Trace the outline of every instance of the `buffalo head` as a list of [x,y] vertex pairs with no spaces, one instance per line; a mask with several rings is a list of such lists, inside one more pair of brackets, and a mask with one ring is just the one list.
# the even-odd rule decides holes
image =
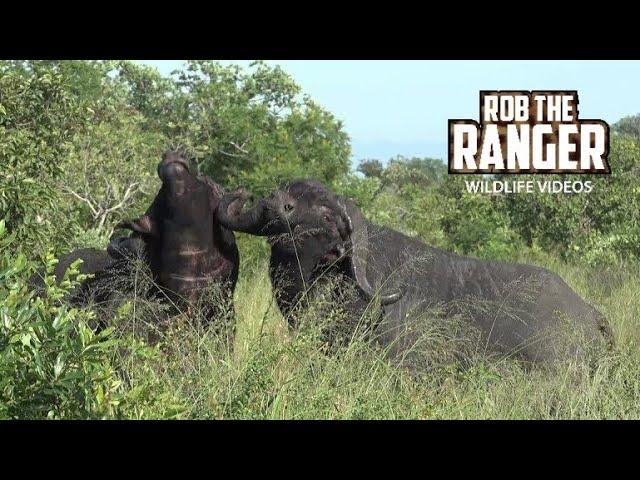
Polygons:
[[[267,197],[259,200],[252,208],[243,211],[243,205],[248,197],[242,190],[222,197],[219,209],[219,218],[221,223],[229,229],[267,237],[272,247],[272,257],[294,254],[299,261],[313,269],[319,265],[330,265],[346,261],[350,275],[356,281],[358,288],[370,299],[376,294],[366,275],[366,267],[368,247],[367,225],[360,211],[350,199],[330,193],[321,183],[311,180],[304,180],[291,183]],[[397,301],[402,295],[398,292],[380,295],[380,300],[383,305]]]
[[218,204],[224,190],[209,178],[196,175],[190,162],[177,152],[169,152],[164,155],[157,169],[162,185],[152,204],[144,215],[137,219],[121,223],[120,227],[131,229],[135,232],[132,236],[142,239],[146,248],[151,270],[159,284],[173,295],[193,301],[210,282],[223,282],[233,288],[237,279],[239,259],[233,233],[219,224],[217,217]]

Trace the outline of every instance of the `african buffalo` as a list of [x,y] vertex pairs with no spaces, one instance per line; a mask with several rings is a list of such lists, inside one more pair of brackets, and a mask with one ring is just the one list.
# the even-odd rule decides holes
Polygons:
[[[79,259],[83,260],[78,269],[81,274],[90,274],[91,278],[86,279],[68,293],[66,300],[71,304],[77,306],[100,306],[102,310],[109,311],[111,304],[119,294],[127,294],[127,288],[123,285],[136,267],[135,263],[138,259],[145,261],[145,245],[141,238],[133,237],[120,237],[112,240],[107,250],[100,250],[92,248],[84,248],[75,250],[61,257],[54,269],[54,275],[58,284],[62,281],[65,273],[72,263]],[[44,272],[38,271],[32,275],[29,281],[30,287],[40,294],[44,292]]]
[[[110,241],[107,250],[85,249],[76,250],[61,258],[54,272],[59,283],[70,264],[78,258],[84,260],[79,272],[95,275],[86,280],[70,294],[68,300],[75,305],[104,305],[131,292],[131,276],[136,259],[141,260],[150,268],[152,279],[157,286],[147,293],[169,299],[173,307],[179,307],[199,299],[209,286],[221,286],[222,297],[208,303],[220,303],[220,305],[207,305],[207,319],[217,311],[229,311],[239,269],[239,255],[233,232],[222,226],[217,219],[218,203],[224,192],[220,186],[207,177],[194,175],[188,161],[177,152],[167,152],[158,166],[158,172],[162,185],[151,205],[139,219],[121,222],[116,228],[125,228],[133,231],[129,237],[118,237]],[[40,290],[45,286],[40,273],[31,278],[32,287]]]
[[[56,278],[56,282],[59,284],[68,268],[78,259],[83,260],[78,270],[83,274],[95,274],[109,267],[114,263],[114,259],[110,257],[107,251],[90,248],[84,248],[75,250],[59,258],[53,272]],[[39,292],[44,289],[44,272],[38,271],[32,275],[29,281],[30,287]],[[71,298],[78,295],[80,287],[76,287],[71,294]]]
[[143,216],[135,220],[122,222],[118,227],[131,229],[145,241],[150,267],[154,279],[176,305],[190,303],[199,299],[205,288],[213,284],[221,286],[225,302],[231,302],[238,276],[239,256],[233,232],[222,226],[217,219],[218,202],[224,193],[222,187],[207,177],[195,175],[188,161],[179,153],[167,152],[158,166],[158,172],[162,185],[151,205]]
[[[280,310],[286,315],[321,277],[337,278],[339,283],[350,283],[357,287],[356,312],[362,312],[369,305],[379,305],[381,321],[377,325],[378,338],[395,355],[400,355],[414,344],[418,332],[408,327],[415,318],[439,308],[446,323],[452,318],[462,318],[466,329],[477,332],[477,344],[485,351],[504,357],[514,357],[526,362],[549,362],[572,353],[581,356],[587,346],[610,337],[609,327],[601,314],[582,299],[557,274],[540,267],[470,258],[432,247],[392,229],[370,223],[351,200],[332,193],[320,183],[312,180],[295,181],[258,202],[253,208],[243,210],[247,195],[241,191],[223,196],[219,208],[219,221],[229,229],[267,237],[271,246],[270,275]],[[566,345],[560,340],[567,329],[571,338],[581,338]]]

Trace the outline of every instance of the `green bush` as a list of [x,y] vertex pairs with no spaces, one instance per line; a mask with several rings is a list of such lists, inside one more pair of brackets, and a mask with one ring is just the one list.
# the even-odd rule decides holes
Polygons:
[[112,362],[115,341],[109,328],[96,335],[87,323],[94,317],[91,312],[70,307],[60,300],[84,277],[78,274],[77,262],[70,268],[58,287],[51,272],[57,262],[51,254],[47,256],[45,283],[46,295],[37,297],[27,286],[26,277],[30,270],[29,263],[24,255],[10,256],[8,250],[15,240],[15,235],[7,236],[4,221],[0,221],[0,303],[0,418],[101,418],[115,416],[122,394],[121,383]]
[[468,193],[465,187],[465,181],[470,177],[455,175],[447,178],[439,187],[440,205],[442,211],[441,222],[447,242],[447,247],[455,250],[460,253],[475,255],[488,258],[501,259],[509,258],[517,251],[519,237],[509,227],[509,216],[503,211],[501,197],[490,195]]
[[25,65],[13,62],[0,62],[0,166],[0,219],[4,218],[8,229],[16,233],[20,246],[29,251],[35,247],[41,249],[58,234],[59,217],[47,213],[57,209],[61,193],[55,186],[55,181],[63,174],[62,161],[71,150],[73,134],[83,125],[83,114],[76,100],[71,93],[63,75],[47,64],[35,62]]

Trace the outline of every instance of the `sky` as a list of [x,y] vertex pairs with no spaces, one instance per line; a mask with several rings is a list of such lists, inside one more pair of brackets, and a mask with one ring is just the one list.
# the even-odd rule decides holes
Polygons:
[[[353,163],[365,158],[374,158],[384,161],[396,155],[427,157],[446,159],[448,119],[455,118],[479,119],[479,90],[578,90],[580,118],[601,118],[611,124],[623,117],[640,113],[640,61],[461,61],[457,60],[415,61],[288,60],[266,62],[279,65],[295,79],[305,93],[344,122],[345,129],[351,138]],[[184,63],[179,60],[139,61],[154,66],[163,74],[168,75]],[[250,61],[225,61],[221,62],[248,65]]]

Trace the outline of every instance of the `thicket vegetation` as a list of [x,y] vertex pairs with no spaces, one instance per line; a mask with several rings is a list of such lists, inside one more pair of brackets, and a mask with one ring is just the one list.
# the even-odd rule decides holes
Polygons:
[[[640,417],[640,356],[638,352],[640,296],[640,185],[640,117],[626,118],[614,125],[610,159],[612,176],[588,178],[596,185],[592,193],[575,195],[528,194],[493,196],[466,193],[463,176],[448,176],[443,161],[428,158],[365,160],[352,170],[349,139],[338,119],[302,93],[294,81],[281,69],[257,62],[248,69],[202,61],[189,62],[186,69],[164,79],[156,70],[125,61],[50,61],[30,62],[0,61],[0,418],[461,418]],[[354,198],[372,221],[390,226],[439,247],[486,258],[530,262],[551,268],[610,318],[619,347],[593,370],[576,365],[557,371],[525,371],[515,363],[477,364],[463,370],[448,362],[434,362],[434,369],[417,378],[389,364],[373,346],[358,338],[335,355],[325,355],[315,320],[303,324],[299,332],[289,332],[272,299],[266,268],[268,250],[264,240],[240,234],[241,276],[235,296],[238,330],[234,348],[183,314],[156,344],[148,345],[131,325],[140,311],[134,298],[121,307],[110,328],[96,335],[89,327],[93,312],[66,306],[60,299],[79,279],[73,270],[59,287],[50,277],[56,257],[78,246],[104,248],[118,221],[142,214],[160,186],[155,170],[163,150],[179,147],[197,162],[199,170],[230,190],[242,185],[256,195],[266,194],[286,179],[313,177]],[[31,272],[45,265],[48,270],[46,298],[37,297],[26,284]]]

